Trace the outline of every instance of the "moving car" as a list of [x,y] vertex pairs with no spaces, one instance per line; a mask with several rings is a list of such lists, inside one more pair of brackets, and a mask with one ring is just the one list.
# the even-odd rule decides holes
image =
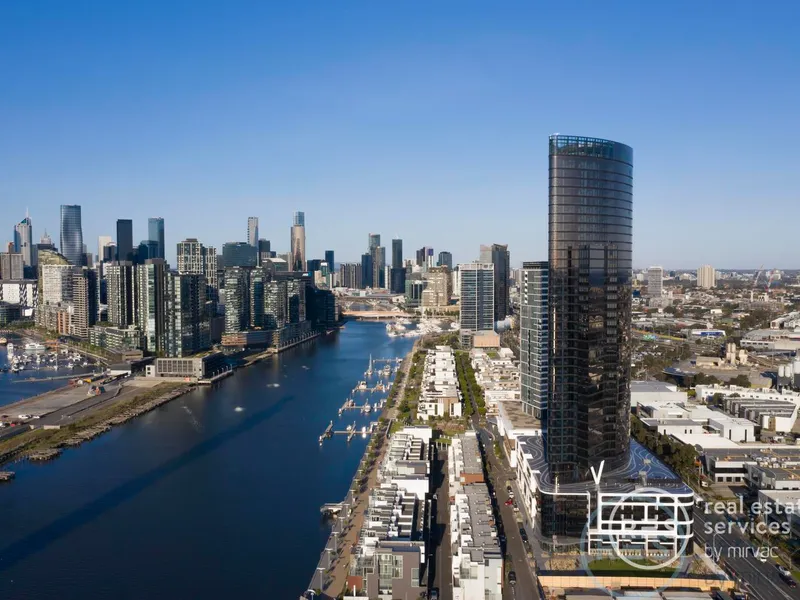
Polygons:
[[515,571],[510,571],[508,575],[508,580],[511,585],[515,585],[515,584],[517,580]]
[[507,506],[509,506],[513,505],[514,502],[513,499],[509,498],[510,499],[506,500],[504,504]]

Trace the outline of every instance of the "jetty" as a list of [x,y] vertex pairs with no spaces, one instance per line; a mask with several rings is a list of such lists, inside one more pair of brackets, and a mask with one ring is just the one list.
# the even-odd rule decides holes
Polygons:
[[57,457],[61,454],[61,449],[47,449],[45,450],[37,451],[33,453],[28,456],[29,460],[36,461],[45,461],[53,459]]
[[321,445],[325,438],[330,438],[333,432],[333,421],[331,420],[329,424],[323,433],[319,438],[319,442]]

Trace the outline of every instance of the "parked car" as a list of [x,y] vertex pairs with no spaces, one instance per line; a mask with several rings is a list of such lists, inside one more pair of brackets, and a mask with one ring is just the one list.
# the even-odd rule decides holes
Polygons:
[[517,580],[515,571],[510,571],[508,575],[508,580],[511,585],[515,585]]
[[507,506],[509,506],[513,505],[514,502],[513,499],[509,498],[510,499],[506,500],[504,504]]
[[431,590],[430,597],[429,595],[430,600],[439,600],[439,592],[438,588],[434,588]]
[[528,536],[526,531],[524,528],[520,528],[519,531],[520,531],[520,535],[523,541],[527,541],[528,540]]

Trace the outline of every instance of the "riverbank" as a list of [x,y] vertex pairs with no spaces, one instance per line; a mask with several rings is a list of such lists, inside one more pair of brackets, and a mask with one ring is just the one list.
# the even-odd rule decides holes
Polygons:
[[141,392],[128,399],[122,400],[96,410],[91,413],[65,425],[47,425],[21,433],[0,442],[0,466],[10,462],[30,457],[48,455],[51,459],[58,455],[63,448],[77,446],[98,436],[114,427],[152,410],[190,391],[195,385],[182,383],[159,383],[150,389],[140,388]]

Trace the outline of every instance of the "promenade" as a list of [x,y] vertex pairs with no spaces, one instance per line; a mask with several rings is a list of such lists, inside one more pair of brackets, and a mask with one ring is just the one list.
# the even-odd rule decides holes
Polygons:
[[386,428],[381,436],[376,458],[368,463],[369,446],[362,460],[353,481],[357,482],[363,477],[362,470],[365,466],[368,471],[366,482],[358,488],[358,492],[353,493],[353,485],[343,503],[341,511],[336,518],[329,538],[311,582],[310,589],[321,590],[322,594],[319,598],[330,600],[337,598],[344,590],[349,572],[353,550],[358,541],[368,504],[370,491],[377,486],[378,467],[382,462],[387,446],[385,439],[391,425],[397,414],[396,404],[402,399],[414,353],[418,346],[418,339],[403,361],[399,372],[403,374],[395,399],[395,404],[382,416],[387,418]]

